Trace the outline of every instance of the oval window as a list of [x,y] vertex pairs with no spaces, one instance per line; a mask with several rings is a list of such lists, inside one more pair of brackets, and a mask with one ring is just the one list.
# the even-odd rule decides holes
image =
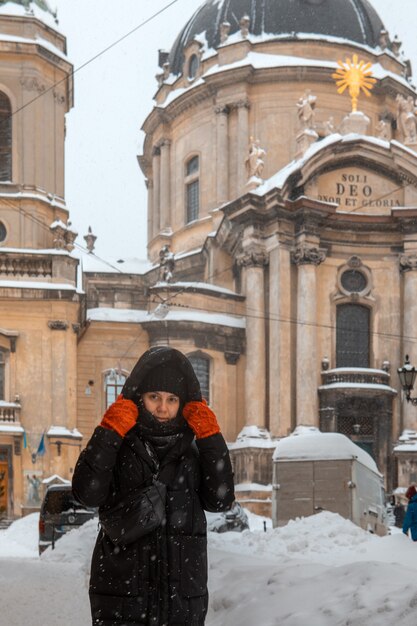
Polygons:
[[7,230],[4,224],[0,220],[0,242],[2,242],[6,239],[7,235]]
[[193,54],[190,58],[189,60],[188,73],[188,78],[190,79],[194,79],[197,73],[199,66],[199,60],[197,55]]
[[360,293],[364,291],[367,287],[368,283],[366,276],[361,272],[355,269],[351,269],[344,272],[341,277],[341,285],[347,292],[352,293]]

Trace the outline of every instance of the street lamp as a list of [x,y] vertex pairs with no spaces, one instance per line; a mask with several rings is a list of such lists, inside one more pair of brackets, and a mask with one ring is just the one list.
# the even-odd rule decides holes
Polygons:
[[414,366],[410,364],[408,354],[405,357],[405,362],[403,366],[397,370],[402,388],[406,395],[407,402],[411,402],[413,405],[417,405],[417,397],[411,398],[411,392],[414,386],[415,380],[417,375],[417,371]]

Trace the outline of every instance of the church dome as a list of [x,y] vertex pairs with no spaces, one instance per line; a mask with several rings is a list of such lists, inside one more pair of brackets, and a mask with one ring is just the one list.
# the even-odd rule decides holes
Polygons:
[[181,73],[184,59],[183,54],[184,49],[197,35],[206,35],[208,48],[217,48],[220,42],[220,25],[224,22],[230,22],[230,35],[240,29],[239,21],[246,13],[250,20],[249,33],[259,36],[263,34],[280,36],[302,34],[337,37],[374,48],[379,45],[379,36],[383,23],[376,12],[367,0],[206,0],[187,23],[178,36],[169,56],[171,71],[175,74]]

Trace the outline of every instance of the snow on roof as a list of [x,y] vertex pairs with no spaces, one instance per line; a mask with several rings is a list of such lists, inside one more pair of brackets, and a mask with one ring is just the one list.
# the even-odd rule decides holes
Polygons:
[[[114,322],[129,323],[142,323],[161,321],[158,317],[144,310],[122,309],[117,309],[105,307],[87,309],[87,320],[92,321]],[[187,310],[170,310],[163,321],[184,321],[199,322],[233,327],[238,328],[245,328],[245,318],[231,315],[212,313],[197,311],[191,309]]]
[[407,452],[416,453],[417,455],[417,442],[409,442],[407,443],[399,444],[394,447],[394,451],[397,452]]
[[48,249],[42,249],[20,248],[11,248],[0,245],[0,252],[13,253],[23,254],[44,255],[59,255],[68,256],[71,254],[67,250],[61,249],[54,249],[56,248]]
[[9,433],[15,433],[19,434],[20,433],[24,434],[24,430],[22,426],[15,424],[4,424],[0,422],[0,432]]
[[417,440],[417,431],[409,429],[404,429],[399,439],[401,441]]
[[130,257],[124,259],[111,257],[102,258],[79,247],[72,251],[71,255],[78,259],[82,259],[83,265],[83,273],[108,273],[112,274],[117,273],[142,275],[154,267],[148,260]]
[[417,431],[410,429],[404,429],[399,439],[400,443],[395,446],[394,449],[395,452],[406,452],[417,453]]
[[[290,176],[297,171],[317,153],[331,145],[338,143],[348,143],[360,140],[389,150],[390,148],[390,142],[378,138],[365,135],[359,135],[355,133],[351,133],[342,136],[336,132],[318,142],[313,143],[299,160],[294,160],[277,172],[256,189],[250,192],[256,195],[262,196],[273,189],[277,188],[282,189]],[[407,148],[398,142],[391,141],[391,144],[398,146],[402,149],[407,150]],[[413,151],[411,151],[414,157],[417,154]]]
[[48,485],[55,481],[59,481],[63,484],[69,484],[72,482],[68,480],[63,478],[59,475],[58,474],[54,474],[42,480],[42,483]]
[[68,227],[68,225],[63,222],[63,221],[59,219],[57,220],[56,220],[50,224],[50,229],[54,229],[58,227],[60,227],[66,230]]
[[244,427],[237,436],[236,442],[232,442],[228,443],[229,449],[233,450],[250,447],[259,448],[268,448],[272,449],[275,448],[277,441],[272,439],[268,430],[254,425],[250,425]]
[[153,285],[152,284],[152,288],[163,288],[178,287],[186,289],[202,289],[230,295],[239,295],[234,291],[223,287],[208,283],[202,282],[195,282],[175,281],[171,283],[164,282],[160,281]]
[[0,288],[20,288],[37,289],[60,290],[75,291],[76,289],[75,285],[64,283],[59,283],[31,281],[5,280],[0,280]]
[[30,2],[30,12],[28,12],[27,8],[21,4],[9,1],[0,5],[0,15],[7,15],[23,17],[35,17],[55,30],[59,32],[58,29],[57,24],[53,16],[48,12],[43,10],[35,2]]
[[177,88],[169,93],[163,103],[157,104],[157,108],[165,108],[175,100],[185,93],[186,93],[199,86],[205,84],[205,81],[203,77],[199,78],[186,87]]
[[344,460],[355,459],[369,469],[376,473],[380,474],[375,462],[370,455],[344,435],[337,433],[323,433],[316,429],[310,429],[309,434],[294,434],[280,440],[276,445],[273,460],[277,462],[284,461],[311,460]]
[[[379,51],[372,47],[365,44],[341,37],[316,33],[304,33],[300,32],[294,33],[283,33],[279,34],[262,32],[259,36],[249,32],[245,40],[253,44],[279,40],[306,40],[353,46],[369,53],[373,56],[377,56],[388,55],[398,61],[397,58],[391,50],[387,48]],[[238,43],[243,41],[240,31],[237,31],[229,36],[225,42],[219,45],[219,48]]]
[[6,408],[16,408],[16,407],[20,408],[20,403],[14,402],[16,403],[11,402],[3,401],[5,400],[0,400],[0,409],[1,407]]
[[49,437],[62,437],[69,438],[82,439],[83,435],[75,427],[71,430],[63,426],[54,426],[52,425],[49,429],[46,434]]
[[[227,71],[232,71],[244,67],[251,67],[255,70],[282,67],[301,67],[322,68],[334,71],[339,67],[337,61],[328,61],[321,59],[315,59],[296,56],[250,51],[243,59],[227,64],[221,65],[217,64],[211,67],[197,80],[193,82],[188,86],[175,89],[168,94],[164,102],[157,105],[157,108],[165,108],[175,100],[196,87],[203,85],[208,77]],[[379,63],[372,64],[372,76],[378,80],[390,78],[410,90],[411,84],[402,76],[387,70]]]
[[[6,192],[3,189],[0,193],[0,198],[20,198],[40,200],[47,203],[53,207],[57,207],[62,209],[67,210],[66,205],[64,199],[58,196],[43,193],[40,191],[36,192],[22,191],[14,192],[16,191]],[[6,185],[2,181],[2,186]]]
[[0,34],[0,42],[32,44],[40,45],[60,58],[66,61],[68,61],[67,55],[61,50],[56,46],[47,40],[41,37],[37,36],[33,38],[28,38],[6,34]]

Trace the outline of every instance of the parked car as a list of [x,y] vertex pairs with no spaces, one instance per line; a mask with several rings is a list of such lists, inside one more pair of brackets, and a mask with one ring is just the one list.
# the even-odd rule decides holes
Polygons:
[[209,531],[221,533],[230,531],[239,532],[249,529],[248,517],[239,503],[235,501],[230,509],[226,511],[217,513],[212,513],[206,512],[207,524],[207,528]]
[[71,484],[66,484],[62,485],[51,485],[46,492],[41,507],[39,521],[39,555],[51,545],[54,550],[55,542],[67,532],[80,526],[97,515],[97,509],[93,508],[88,508],[77,501],[72,492]]

